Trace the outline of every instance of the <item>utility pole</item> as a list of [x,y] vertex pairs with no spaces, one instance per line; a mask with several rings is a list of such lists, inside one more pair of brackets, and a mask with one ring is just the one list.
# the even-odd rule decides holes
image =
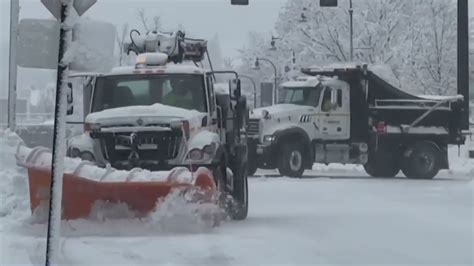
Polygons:
[[353,4],[352,0],[350,0],[350,6],[349,10],[350,20],[350,59],[352,63],[353,61],[354,47],[353,42],[354,44],[354,37],[353,39],[354,34],[353,29],[353,14],[354,10],[353,9]]
[[457,68],[458,72],[458,94],[463,95],[465,99],[463,103],[463,118],[462,116],[463,128],[465,130],[469,130],[469,25],[469,9],[468,0],[458,0],[458,56],[457,54],[458,64]]
[[19,13],[19,0],[10,0],[10,36],[9,59],[9,82],[8,105],[8,128],[12,131],[16,131],[16,112],[17,90],[17,65],[16,54],[18,33]]

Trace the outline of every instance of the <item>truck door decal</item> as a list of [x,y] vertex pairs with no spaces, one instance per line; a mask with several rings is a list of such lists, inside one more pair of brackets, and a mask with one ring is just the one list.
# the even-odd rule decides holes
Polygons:
[[308,123],[312,122],[313,118],[313,115],[302,115],[299,120],[301,124],[302,123]]

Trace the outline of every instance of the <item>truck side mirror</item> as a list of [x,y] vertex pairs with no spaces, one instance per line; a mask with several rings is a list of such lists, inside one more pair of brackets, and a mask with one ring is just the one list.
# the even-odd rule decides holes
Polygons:
[[338,94],[336,89],[332,89],[331,92],[331,109],[335,110],[337,108],[338,104]]
[[73,90],[73,86],[71,82],[70,81],[67,85],[67,115],[72,115],[74,112],[74,107]]
[[241,95],[241,84],[240,79],[233,79],[229,81],[229,93],[231,97],[231,99],[236,100],[238,100]]
[[244,127],[244,123],[247,116],[248,109],[247,108],[247,100],[245,96],[239,96],[237,99],[236,107],[237,113],[237,119],[239,128],[243,128]]

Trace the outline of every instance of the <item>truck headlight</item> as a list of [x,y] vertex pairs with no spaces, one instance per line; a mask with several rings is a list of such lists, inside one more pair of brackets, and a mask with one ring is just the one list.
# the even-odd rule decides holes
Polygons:
[[68,150],[68,154],[67,155],[72,158],[76,158],[80,157],[80,153],[79,149],[70,147]]
[[368,145],[365,143],[361,143],[359,146],[359,151],[362,153],[367,153],[369,149]]
[[85,151],[86,152],[81,152],[80,155],[81,160],[86,161],[95,162],[95,158],[93,154],[91,152]]
[[188,154],[187,158],[192,161],[203,161],[211,159],[216,154],[218,145],[216,143],[212,143],[210,144],[205,146],[201,149],[202,148],[197,148],[191,149],[189,153]]
[[275,140],[275,136],[271,135],[265,135],[263,141],[266,143],[270,143],[274,141]]
[[206,154],[213,155],[216,151],[217,145],[215,143],[211,143],[211,144],[204,146],[203,150]]
[[190,151],[188,156],[189,158],[190,159],[194,161],[199,161],[203,159],[204,157],[204,151],[199,149],[194,149]]

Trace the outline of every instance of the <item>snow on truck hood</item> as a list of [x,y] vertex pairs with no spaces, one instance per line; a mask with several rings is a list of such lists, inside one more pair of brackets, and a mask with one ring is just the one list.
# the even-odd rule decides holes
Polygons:
[[155,123],[158,118],[161,121],[166,120],[168,121],[180,119],[184,119],[189,120],[203,116],[206,114],[193,110],[189,110],[181,108],[169,106],[158,103],[150,106],[133,106],[110,109],[89,114],[86,118],[86,123],[108,123],[127,122],[124,120],[142,118],[143,120],[148,119],[153,120]]
[[260,108],[255,109],[251,111],[250,116],[250,117],[254,119],[258,119],[262,118],[262,112],[265,111],[269,112],[270,115],[275,116],[283,115],[287,116],[296,113],[302,113],[309,112],[313,111],[314,108],[310,106],[304,106],[292,104],[278,104],[276,105]]

